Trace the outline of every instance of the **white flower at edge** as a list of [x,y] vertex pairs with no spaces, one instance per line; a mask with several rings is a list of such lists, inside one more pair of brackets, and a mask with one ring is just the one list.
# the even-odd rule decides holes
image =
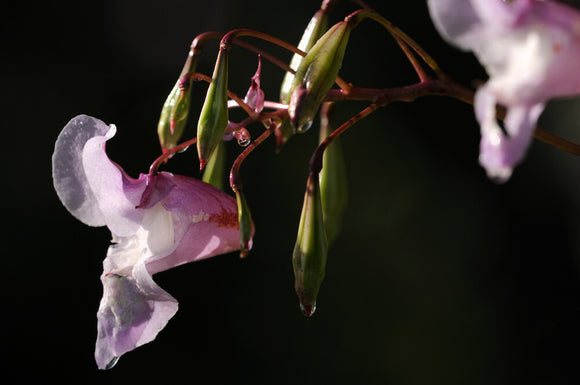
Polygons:
[[[534,129],[547,101],[552,98],[576,95],[580,93],[580,11],[556,2],[536,0],[428,0],[429,11],[437,29],[446,40],[464,50],[473,51],[490,76],[488,82],[478,89],[474,100],[476,116],[481,128],[480,162],[491,178],[501,181],[509,179],[515,166],[522,161],[530,144]],[[498,103],[508,108],[503,132],[496,119],[495,108]]]

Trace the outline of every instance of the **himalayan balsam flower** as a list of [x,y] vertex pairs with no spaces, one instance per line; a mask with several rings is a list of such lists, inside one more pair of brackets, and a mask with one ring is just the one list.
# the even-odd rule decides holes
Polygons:
[[102,369],[112,367],[121,355],[153,340],[177,310],[178,302],[154,282],[151,275],[179,265],[239,249],[239,237],[236,202],[232,197],[198,180],[163,172],[145,175],[133,179],[107,157],[104,143],[115,135],[116,127],[91,117],[82,115],[74,118],[67,124],[58,137],[52,159],[54,186],[63,204],[77,219],[90,226],[107,226],[112,234],[112,243],[103,264],[103,295],[98,312],[98,332],[95,354],[98,367]]
[[[571,96],[580,93],[580,72],[578,68],[580,61],[580,12],[565,5],[554,2],[534,0],[429,0],[428,4],[432,19],[440,33],[451,43],[465,50],[473,51],[489,74],[489,80],[475,94],[475,114],[481,127],[480,162],[491,178],[504,181],[510,177],[513,169],[523,158],[530,144],[535,125],[548,100],[555,97]],[[504,105],[507,109],[504,132],[497,123],[495,115],[496,104]]]

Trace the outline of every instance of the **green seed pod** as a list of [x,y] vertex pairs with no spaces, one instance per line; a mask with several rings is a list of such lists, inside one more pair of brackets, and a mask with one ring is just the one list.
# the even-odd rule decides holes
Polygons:
[[188,116],[191,102],[191,81],[187,75],[180,83],[178,86],[179,90],[170,118],[170,129],[175,132],[179,128],[182,132],[187,120]]
[[251,213],[244,194],[239,190],[235,191],[238,210],[238,217],[240,236],[240,257],[245,258],[252,247],[252,240],[254,229]]
[[[314,15],[307,26],[302,36],[297,48],[304,52],[308,52],[320,37],[326,32],[328,25],[328,18],[329,6],[325,2],[321,8]],[[285,119],[276,130],[276,140],[277,148],[280,149],[283,145],[295,132],[294,128],[288,119]],[[280,90],[280,101],[285,104],[289,104],[295,81],[295,75],[291,72],[286,72]],[[296,71],[304,58],[299,54],[294,54],[290,62],[290,68]],[[297,80],[296,85],[302,82]]]
[[208,88],[206,96],[200,115],[197,128],[197,147],[200,164],[200,168],[203,169],[224,135],[228,122],[228,109],[227,105],[228,97],[228,61],[227,48],[222,46],[218,54],[211,83]]
[[295,134],[295,130],[289,119],[285,119],[276,127],[274,132],[276,140],[276,150],[279,152],[284,144]]
[[163,106],[157,128],[160,144],[164,152],[176,146],[182,135],[187,122],[190,107],[191,95],[191,80],[188,75],[195,71],[196,61],[195,54],[191,51],[183,68],[180,76],[167,98]]
[[301,309],[308,318],[313,314],[316,308],[316,300],[325,274],[327,255],[327,243],[324,225],[319,182],[319,177],[315,174],[310,174],[307,185],[300,221],[298,233],[293,255],[293,263],[295,278],[295,290],[298,296]]
[[[323,167],[320,173],[320,184],[323,213],[325,227],[329,246],[336,240],[341,228],[343,215],[347,204],[348,186],[346,175],[346,166],[340,141],[340,138],[335,138],[328,146],[325,150],[323,157]],[[331,119],[331,105],[324,103],[321,115],[320,136],[320,143],[332,132]]]
[[210,158],[204,170],[202,180],[207,183],[212,185],[218,189],[223,190],[224,185],[225,173],[225,145],[222,140],[218,145],[216,149]]
[[[300,50],[307,53],[321,36],[326,32],[328,23],[327,9],[319,9],[314,15],[307,26],[297,47]],[[280,101],[286,104],[290,101],[290,97],[292,92],[292,86],[294,82],[295,76],[292,72],[286,72],[280,91]],[[296,71],[303,59],[303,56],[299,54],[294,54],[290,63],[290,68]]]
[[336,24],[325,33],[308,52],[297,69],[292,89],[292,94],[288,110],[291,122],[298,132],[309,127],[322,101],[335,82],[342,64],[351,29],[349,22],[343,21]]

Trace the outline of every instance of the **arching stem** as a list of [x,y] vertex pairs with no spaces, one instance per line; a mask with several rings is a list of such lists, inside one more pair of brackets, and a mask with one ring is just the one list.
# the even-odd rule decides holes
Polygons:
[[197,138],[195,137],[182,143],[166,151],[155,160],[151,165],[149,171],[150,174],[156,174],[158,171],[160,166],[168,161],[173,155],[177,153],[185,150],[192,145],[196,144]]
[[[400,42],[404,43],[409,47],[432,69],[439,79],[445,79],[446,75],[440,68],[434,59],[420,46],[409,36],[391,22],[376,12],[371,9],[361,9],[351,14],[344,19],[354,26],[364,19],[369,18],[379,23],[395,38],[413,65],[415,66],[414,61],[407,53],[407,52],[402,46]],[[418,73],[421,78],[422,74],[418,72]]]
[[[365,101],[373,101],[381,100],[382,105],[395,101],[400,101],[411,102],[421,97],[435,95],[448,96],[468,104],[473,105],[475,92],[447,78],[448,79],[433,79],[403,87],[383,89],[375,89],[354,87],[347,93],[342,92],[342,90],[330,90],[324,101],[356,100]],[[534,135],[535,138],[557,148],[572,154],[580,156],[580,144],[564,139],[537,126]],[[504,108],[498,108],[497,117],[502,120],[505,118],[506,112]]]
[[232,165],[230,173],[230,186],[234,192],[241,190],[242,186],[240,175],[239,173],[240,167],[243,162],[249,154],[271,135],[274,129],[272,124],[267,130],[263,132],[260,136],[250,143],[235,160]]
[[324,152],[330,143],[352,126],[373,112],[380,106],[385,104],[373,103],[348,120],[330,134],[326,139],[321,142],[314,152],[310,160],[309,167],[312,174],[318,175],[323,166],[323,156]]

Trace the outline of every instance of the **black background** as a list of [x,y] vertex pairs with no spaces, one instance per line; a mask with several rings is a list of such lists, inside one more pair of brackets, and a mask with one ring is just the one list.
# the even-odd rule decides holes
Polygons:
[[[308,160],[317,140],[317,124],[306,134],[293,138],[277,156],[271,139],[247,159],[242,169],[245,190],[257,228],[253,251],[245,261],[232,253],[155,275],[156,282],[180,301],[180,310],[155,341],[123,356],[111,371],[98,371],[93,359],[101,266],[110,238],[106,228],[90,228],[75,220],[60,203],[52,187],[50,159],[58,132],[73,117],[83,112],[118,126],[118,135],[108,144],[109,156],[133,176],[146,171],[159,152],[155,128],[162,103],[177,78],[193,37],[206,30],[226,31],[242,27],[260,30],[296,44],[319,1],[250,1],[114,0],[14,3],[3,11],[1,60],[3,161],[2,196],[2,281],[3,304],[0,322],[1,375],[15,383],[54,380],[64,383],[120,383],[295,384],[571,384],[580,384],[578,366],[580,339],[580,238],[580,159],[535,140],[526,161],[505,186],[491,183],[477,163],[479,132],[470,105],[440,97],[427,97],[411,104],[395,103],[376,112],[346,133],[342,140],[348,165],[349,201],[342,236],[330,251],[327,273],[316,314],[309,320],[301,315],[293,288],[291,257],[306,178]],[[415,81],[412,70],[387,33],[374,22],[364,21],[352,34],[341,76],[354,84],[369,87],[401,86]],[[469,86],[487,78],[474,57],[446,45],[433,28],[424,1],[376,1],[370,4],[418,41],[453,78]],[[541,119],[542,127],[578,142],[579,103],[572,100],[551,103]],[[256,56],[233,48],[230,63],[230,89],[243,96],[256,67]],[[194,151],[178,155],[164,169],[198,177]],[[262,82],[268,99],[276,99],[282,71],[265,61]],[[198,70],[211,73],[217,43],[204,51]],[[195,118],[206,88],[199,84],[187,136],[194,136]],[[335,23],[357,7],[343,0],[330,16]],[[340,112],[344,120],[365,107],[364,103],[343,103]],[[260,45],[288,61],[291,55],[266,43]],[[241,149],[231,142],[229,162]],[[262,129],[255,125],[249,129],[255,137]]]

